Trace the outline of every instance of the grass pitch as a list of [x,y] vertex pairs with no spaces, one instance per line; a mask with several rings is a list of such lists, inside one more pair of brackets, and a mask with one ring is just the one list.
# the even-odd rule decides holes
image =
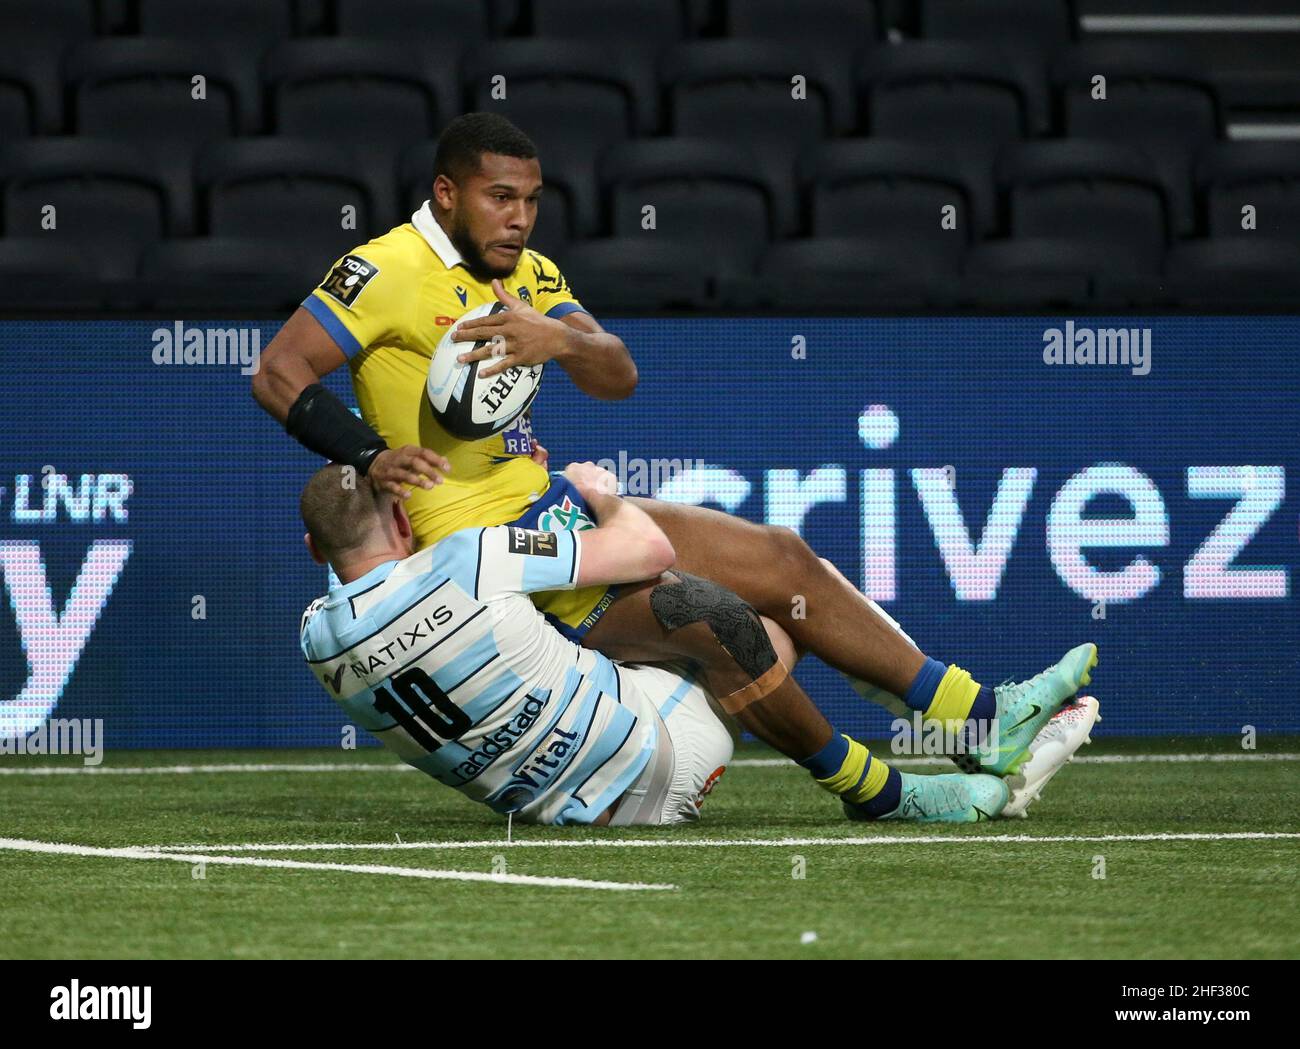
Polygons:
[[[1300,957],[1300,910],[1294,907],[1300,846],[1300,739],[1269,738],[1244,756],[1233,740],[1099,740],[1057,776],[1027,819],[976,825],[849,824],[803,771],[756,747],[743,747],[692,827],[607,829],[517,827],[508,846],[502,820],[377,751],[167,751],[110,753],[99,773],[54,773],[55,766],[80,768],[79,758],[10,758],[0,765],[0,839],[100,848],[159,847],[207,861],[31,851],[35,845],[0,848],[6,906],[0,909],[0,956],[8,958],[588,958],[592,957],[763,958],[1246,958]],[[114,771],[206,765],[328,766],[325,770]],[[447,880],[458,872],[523,876],[518,883]],[[533,878],[579,879],[617,887],[554,887]],[[274,851],[234,847],[271,843],[309,847]],[[265,866],[233,865],[215,857],[267,862]],[[1225,760],[1180,760],[1181,755],[1207,753]],[[453,874],[404,876],[393,868]]]

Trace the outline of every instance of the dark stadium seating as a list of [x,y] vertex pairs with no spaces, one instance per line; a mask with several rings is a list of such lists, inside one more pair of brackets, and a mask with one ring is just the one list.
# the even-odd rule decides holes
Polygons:
[[[1116,139],[1143,147],[1171,190],[1172,216],[1177,233],[1186,235],[1194,230],[1194,212],[1190,176],[1192,155],[1221,134],[1222,122],[1213,85],[1196,59],[1172,46],[1128,41],[1089,41],[1072,48],[1057,59],[1052,68],[1052,79],[1060,94],[1063,128],[1071,137]],[[1092,98],[1092,78],[1099,75],[1106,77],[1106,99]]]
[[650,59],[688,35],[688,10],[682,0],[618,0],[617,4],[602,0],[532,0],[532,23],[535,36],[547,41],[577,41],[598,45],[602,51],[624,53],[639,51]]
[[460,0],[334,0],[336,27],[339,37],[358,39],[377,38],[437,49],[445,60],[445,50],[449,42],[461,49],[483,43],[494,31],[491,5]]
[[[64,69],[72,100],[72,129],[79,135],[132,144],[147,155],[168,187],[173,211],[172,232],[183,234],[193,232],[192,155],[205,142],[231,137],[257,126],[255,96],[249,98],[246,79],[235,73],[223,58],[200,45],[174,39],[101,39],[73,47],[65,58]],[[205,77],[204,98],[194,99],[191,79],[197,70]]]
[[762,38],[778,40],[806,50],[816,49],[817,53],[837,55],[836,61],[846,61],[858,52],[878,42],[883,34],[883,20],[878,5],[872,0],[800,0],[797,17],[790,17],[790,6],[787,0],[729,0],[725,12],[726,36],[742,38]]
[[[1209,234],[1214,237],[1239,235],[1244,237],[1286,239],[1300,244],[1300,142],[1293,141],[1217,143],[1203,151],[1197,162],[1196,177],[1198,188],[1205,199]],[[1243,229],[1243,208],[1248,204],[1255,209],[1253,228]]]
[[[600,164],[600,181],[609,196],[612,234],[628,238],[648,236],[695,244],[694,251],[713,257],[716,272],[751,271],[760,252],[774,232],[774,188],[763,179],[759,165],[747,149],[707,139],[671,138],[627,143],[607,151]],[[643,209],[649,204],[655,207],[655,230],[643,230]]]
[[564,258],[563,270],[574,294],[579,300],[605,310],[637,312],[666,309],[697,309],[709,305],[711,301],[711,275],[699,257],[697,245],[676,243],[648,232],[634,237],[593,239],[572,245]]
[[287,314],[322,280],[332,260],[288,242],[271,241],[263,237],[245,238],[202,237],[170,240],[153,246],[143,254],[139,280],[133,290],[134,308],[149,310],[202,310],[205,304],[218,301],[228,304],[228,309],[241,311],[272,307]]
[[920,35],[925,38],[949,38],[994,42],[1019,49],[1030,49],[1044,57],[1072,40],[1075,20],[1068,0],[962,0],[919,0]]
[[[800,160],[800,180],[809,193],[811,233],[815,236],[909,235],[947,249],[959,250],[974,237],[989,233],[997,217],[990,170],[942,146],[886,139],[847,139],[830,142]],[[943,227],[944,207],[955,207],[955,228]]]
[[[195,171],[204,208],[206,233],[221,237],[263,238],[269,242],[283,241],[315,253],[321,260],[322,274],[328,263],[379,231],[373,205],[376,194],[349,152],[327,143],[287,139],[267,139],[216,143],[202,149],[196,160]],[[355,208],[355,228],[344,228],[345,207]]]
[[994,46],[951,41],[923,41],[878,48],[865,56],[858,72],[864,93],[865,126],[872,136],[910,139],[954,146],[969,154],[981,153],[988,163],[1000,147],[1042,129],[1047,113],[1045,84],[1015,66],[1004,52]]
[[[150,161],[137,150],[119,143],[80,139],[48,138],[13,143],[0,152],[0,177],[3,181],[3,230],[6,237],[33,237],[76,246],[91,258],[97,272],[106,279],[121,279],[134,275],[139,249],[167,235],[171,226],[169,194]],[[42,228],[46,206],[54,207],[55,229]]]
[[432,52],[383,41],[322,39],[285,41],[266,54],[263,67],[272,102],[272,125],[278,135],[348,144],[374,190],[375,217],[394,218],[400,213],[395,196],[394,174],[399,156],[411,144],[430,139],[456,111],[453,101],[459,94],[455,78],[441,68]]
[[1292,240],[1270,240],[1245,237],[1225,237],[1184,243],[1172,248],[1165,260],[1162,297],[1171,305],[1186,308],[1210,309],[1247,305],[1266,306],[1294,311],[1300,299],[1300,245]]
[[26,237],[8,236],[0,238],[0,309],[19,312],[90,311],[101,309],[106,305],[106,287],[99,274],[95,259],[81,248],[67,240],[47,235]]
[[293,0],[136,0],[138,7],[138,22],[141,35],[159,37],[195,37],[229,52],[259,55],[276,42],[294,34]]
[[441,126],[455,114],[459,90],[454,77],[441,72],[435,53],[384,41],[325,39],[284,41],[267,53],[262,66],[271,101],[275,133],[298,137],[344,140],[368,151],[380,148],[393,152],[411,142],[436,135]]
[[[150,282],[178,270],[157,303],[200,302],[206,266],[227,300],[254,307],[258,290],[233,245],[248,237],[293,237],[317,270],[343,251],[407,218],[429,194],[438,132],[453,115],[473,109],[504,113],[537,142],[546,186],[531,243],[569,272],[573,254],[623,304],[673,301],[674,308],[785,308],[816,279],[772,283],[778,264],[825,270],[813,244],[871,276],[867,302],[891,287],[902,309],[943,301],[962,308],[1178,304],[1155,278],[1167,251],[1179,296],[1226,273],[1221,301],[1251,305],[1248,275],[1287,256],[1277,242],[1300,242],[1300,27],[1250,31],[1254,16],[1295,13],[1284,0],[805,0],[534,0],[5,0],[0,5],[0,190],[5,238],[44,240],[32,207],[58,204],[60,242],[73,231],[101,285],[87,290],[84,277],[69,301],[122,306],[142,251]],[[679,282],[666,273],[664,244],[693,245],[695,269]],[[656,205],[657,230],[640,229],[644,205]],[[1107,99],[1091,98],[1094,75],[1107,76]],[[940,227],[944,205],[956,206],[956,230]],[[356,229],[343,228],[343,205],[357,205]],[[918,283],[917,268],[933,257],[936,277]],[[205,76],[206,99],[191,98],[193,75]],[[1233,15],[1234,21],[1173,19],[1177,15]],[[648,253],[643,261],[614,259],[631,246]],[[1243,206],[1253,205],[1256,229],[1242,229]],[[835,299],[861,280],[830,281]],[[43,252],[43,270],[66,254]],[[803,76],[806,98],[791,93]]]
[[[847,130],[853,123],[852,96],[847,71],[817,61],[816,55],[806,55],[770,41],[759,40],[694,41],[671,50],[660,69],[670,92],[671,123],[675,135],[725,141],[752,152],[763,169],[762,177],[777,190],[777,226],[782,233],[794,232],[798,225],[793,169],[798,155],[838,129]],[[796,75],[807,76],[806,98],[793,98],[791,78]]]
[[1159,254],[1116,252],[1109,241],[1049,236],[986,241],[973,247],[966,257],[963,278],[963,304],[971,307],[1042,308],[1123,307],[1149,294],[1157,282],[1160,262]]
[[955,301],[960,260],[941,250],[932,250],[909,239],[861,239],[834,237],[784,241],[767,249],[747,299],[735,302],[739,305],[801,313],[813,310],[866,310],[884,307],[910,309],[943,308]]
[[1149,158],[1137,148],[1113,142],[1068,140],[1026,143],[1007,149],[999,159],[996,175],[1007,194],[1010,232],[1014,237],[1063,237],[1081,241],[1100,240],[1111,246],[1118,256],[1128,252],[1147,261],[1158,260],[1171,236],[1169,221],[1169,190],[1154,171]]

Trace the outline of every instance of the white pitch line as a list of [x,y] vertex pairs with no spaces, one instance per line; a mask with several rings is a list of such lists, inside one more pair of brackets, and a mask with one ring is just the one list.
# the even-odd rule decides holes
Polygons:
[[20,839],[0,838],[0,849],[37,853],[136,860],[165,860],[195,864],[205,864],[385,875],[423,879],[619,891],[674,890],[677,886],[668,884],[614,882],[561,877],[506,874],[396,867],[379,865],[330,863],[215,855],[197,852],[179,853],[141,847],[105,848]]
[[1300,832],[1245,832],[1201,833],[1189,832],[1109,835],[1063,835],[1041,836],[1024,835],[922,836],[885,835],[873,837],[811,837],[768,839],[711,839],[689,838],[637,839],[526,839],[507,842],[503,840],[351,843],[252,843],[229,845],[158,845],[129,847],[136,850],[152,850],[170,855],[172,849],[184,849],[196,854],[209,850],[231,852],[346,851],[456,850],[488,848],[653,848],[661,847],[702,848],[740,847],[773,848],[820,846],[867,846],[904,844],[1041,843],[1180,842],[1300,839]]
[[[414,772],[412,767],[399,763],[281,763],[243,764],[233,763],[161,766],[46,766],[0,767],[0,775],[25,775],[40,776],[86,774],[96,775],[129,775],[259,773]],[[1106,764],[1300,761],[1300,753],[1225,753],[1077,755],[1074,764]],[[946,765],[949,759],[941,756],[913,757],[893,756],[880,747],[879,754],[891,765],[901,768]],[[797,765],[785,758],[743,759],[731,761],[729,768],[756,768],[775,767],[798,769]]]

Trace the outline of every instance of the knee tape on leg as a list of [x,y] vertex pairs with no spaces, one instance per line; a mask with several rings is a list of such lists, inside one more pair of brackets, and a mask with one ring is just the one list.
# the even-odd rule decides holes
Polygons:
[[718,643],[751,680],[749,684],[730,694],[716,697],[725,711],[734,714],[773,691],[785,681],[789,672],[777,655],[757,612],[734,593],[709,580],[673,569],[677,581],[659,584],[650,593],[651,610],[663,627],[671,632],[695,622],[703,622],[709,627]]

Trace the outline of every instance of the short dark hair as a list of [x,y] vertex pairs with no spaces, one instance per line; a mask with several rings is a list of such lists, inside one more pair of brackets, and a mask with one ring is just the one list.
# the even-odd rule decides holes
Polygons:
[[354,468],[332,463],[318,470],[308,482],[300,497],[300,511],[303,522],[323,557],[332,562],[336,555],[362,545],[367,539],[381,509],[373,485]]
[[479,170],[483,153],[491,153],[531,160],[538,156],[537,148],[531,139],[505,117],[495,113],[473,112],[456,117],[444,129],[439,139],[434,163],[434,178],[443,174],[456,183]]

